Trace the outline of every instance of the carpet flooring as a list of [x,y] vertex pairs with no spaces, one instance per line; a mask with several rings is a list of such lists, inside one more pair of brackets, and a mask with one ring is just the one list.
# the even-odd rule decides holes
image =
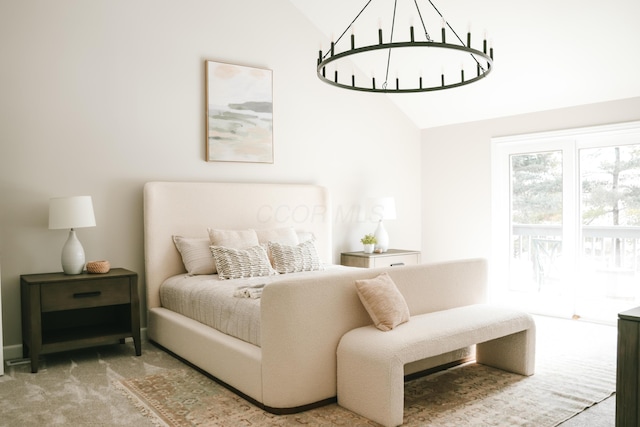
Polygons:
[[[536,372],[533,377],[525,377],[473,363],[405,383],[405,397],[404,424],[408,426],[537,426],[555,426],[612,395],[615,388],[615,352],[598,350],[612,347],[614,340],[609,327],[600,330],[603,336],[570,331],[565,334],[553,333],[547,319],[540,319]],[[196,371],[188,369],[180,369],[121,381],[124,390],[138,407],[158,424],[176,427],[197,425],[210,426],[224,426],[247,425],[255,426],[320,425],[376,425],[370,421],[334,404],[293,415],[275,416],[255,407]]]
[[[265,413],[149,343],[144,343],[142,357],[135,357],[131,344],[47,355],[41,363],[39,373],[31,375],[28,364],[7,365],[5,376],[0,378],[0,426],[63,425],[86,426],[216,425],[364,425],[371,426],[375,424],[336,405],[330,405],[300,414],[277,416]],[[450,426],[523,426],[604,427],[614,425],[615,397],[609,398],[615,387],[616,328],[582,322],[536,317],[538,336],[536,375],[526,378],[474,364],[406,383],[405,421],[407,425]],[[160,390],[150,391],[145,387],[156,381]],[[583,412],[586,407],[604,401]]]

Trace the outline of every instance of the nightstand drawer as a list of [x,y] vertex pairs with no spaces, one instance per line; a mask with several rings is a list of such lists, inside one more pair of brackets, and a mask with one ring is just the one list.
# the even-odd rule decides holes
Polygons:
[[129,278],[112,278],[108,279],[75,282],[42,284],[41,287],[41,302],[42,312],[86,308],[130,303]]
[[350,252],[341,254],[341,265],[348,266],[366,268],[376,268],[396,266],[421,264],[421,255],[419,251],[404,250],[398,249],[390,249],[387,252],[381,253]]
[[397,255],[373,258],[373,267],[384,267],[406,265],[414,265],[419,263],[419,259],[418,254],[410,254],[406,255]]

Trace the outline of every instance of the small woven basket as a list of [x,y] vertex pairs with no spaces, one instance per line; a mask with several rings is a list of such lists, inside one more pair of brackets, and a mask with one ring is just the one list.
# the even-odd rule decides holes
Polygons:
[[93,261],[89,262],[86,264],[86,268],[88,273],[108,273],[110,270],[110,265],[109,261],[103,260],[99,261]]

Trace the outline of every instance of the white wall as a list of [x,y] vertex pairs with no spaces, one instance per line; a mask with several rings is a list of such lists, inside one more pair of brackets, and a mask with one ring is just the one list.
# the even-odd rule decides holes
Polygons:
[[427,262],[473,257],[491,258],[491,138],[494,137],[634,121],[640,119],[640,97],[622,100],[536,113],[422,130],[422,261]]
[[[396,196],[398,220],[385,223],[394,247],[420,250],[420,132],[385,96],[340,90],[320,82],[314,75],[318,46],[329,42],[286,0],[22,0],[0,2],[0,196],[0,248],[4,341],[15,353],[20,343],[19,274],[60,271],[59,256],[68,232],[47,229],[48,201],[51,196],[92,195],[98,227],[77,230],[88,259],[109,259],[112,264],[137,271],[143,284],[142,184],[155,180],[258,181],[316,183],[330,188],[334,210],[334,262],[344,250],[360,250],[359,237],[375,229],[375,224],[362,222],[352,213],[366,196]],[[275,164],[219,163],[204,161],[204,60],[213,60],[273,70]]]

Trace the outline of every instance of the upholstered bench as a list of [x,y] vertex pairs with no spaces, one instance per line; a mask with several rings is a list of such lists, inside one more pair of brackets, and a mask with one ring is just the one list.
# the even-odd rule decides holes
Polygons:
[[381,331],[372,325],[351,330],[342,337],[337,350],[337,390],[338,404],[354,412],[386,426],[396,426],[403,423],[404,392],[404,365],[413,362],[476,344],[476,362],[526,376],[534,374],[535,356],[535,324],[533,318],[526,313],[494,306],[481,304],[460,307],[447,310],[412,316],[408,322],[401,324],[389,331]]

